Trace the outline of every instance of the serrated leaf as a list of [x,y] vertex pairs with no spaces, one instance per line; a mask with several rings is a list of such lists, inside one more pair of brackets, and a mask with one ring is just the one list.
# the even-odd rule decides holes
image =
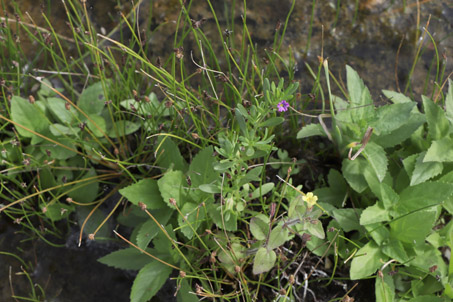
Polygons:
[[438,140],[432,141],[431,145],[427,151],[425,156],[423,160],[425,162],[453,162],[453,141],[448,135]]
[[127,248],[115,251],[105,256],[98,259],[99,262],[112,267],[120,269],[129,270],[138,270],[140,269],[153,260],[152,258],[135,248],[129,247],[131,248]]
[[[412,113],[402,126],[394,130],[387,134],[382,134],[374,137],[374,142],[380,145],[385,148],[392,147],[405,141],[418,129],[427,121],[424,115],[418,112]],[[413,110],[418,110],[415,106]]]
[[170,199],[174,199],[176,202],[176,206],[181,207],[187,199],[187,189],[184,187],[187,186],[184,175],[181,171],[169,171],[162,177],[157,181],[160,192],[163,200],[169,207],[174,208],[174,206],[170,203]]
[[347,65],[346,68],[347,80],[347,84],[348,92],[350,96],[351,104],[350,110],[351,116],[354,122],[357,122],[361,120],[368,120],[373,117],[374,113],[373,111],[374,109],[372,98],[370,93],[368,89],[364,84],[362,80],[354,69]]
[[126,198],[132,203],[137,205],[141,202],[143,203],[148,207],[146,208],[151,210],[155,209],[164,208],[165,206],[156,180],[150,179],[143,179],[138,182],[127,187],[123,188],[119,190],[120,194]]
[[363,225],[373,224],[374,223],[388,221],[390,220],[390,216],[387,210],[382,206],[378,203],[375,204],[364,209],[360,217],[360,224]]
[[353,280],[361,279],[373,275],[376,271],[376,270],[382,266],[382,261],[386,261],[387,257],[381,252],[379,248],[374,241],[370,241],[360,249],[357,252],[352,260],[351,264],[350,273],[350,278]]
[[[145,249],[149,244],[154,237],[161,231],[159,227],[154,220],[150,219],[141,225],[136,238],[137,244],[140,248]],[[170,218],[173,213],[173,211],[167,208],[156,210],[150,211],[153,216],[157,219],[160,225],[166,225]]]
[[380,146],[374,143],[369,142],[366,146],[363,152],[367,160],[375,172],[377,177],[380,182],[382,182],[384,178],[387,171],[388,162],[385,150]]
[[393,190],[391,186],[390,186],[385,183],[381,183],[380,186],[380,195],[379,197],[383,203],[383,205],[385,209],[389,209],[399,202],[399,195]]
[[326,134],[323,129],[321,125],[312,123],[305,126],[297,133],[297,139],[300,139],[313,136],[326,136]]
[[179,170],[185,172],[187,169],[187,164],[181,154],[177,145],[168,137],[160,137],[157,142],[156,147],[154,151],[156,156],[156,165],[168,169]]
[[253,270],[253,274],[257,275],[268,271],[273,268],[274,265],[276,260],[276,255],[274,251],[273,250],[269,250],[263,247],[259,248],[256,254],[254,259]]
[[394,91],[386,90],[382,90],[383,94],[390,100],[395,104],[399,104],[403,103],[412,102],[412,100],[408,97],[401,93],[396,92]]
[[172,268],[160,262],[156,261],[151,261],[153,262],[149,263],[140,270],[133,283],[130,296],[131,302],[145,302],[149,300],[157,293],[167,280],[172,272]]
[[333,212],[333,216],[335,219],[339,224],[344,231],[347,232],[354,230],[359,230],[360,227],[359,218],[363,210],[359,209],[345,208],[347,209],[335,209]]
[[371,127],[373,127],[378,135],[387,134],[397,129],[406,124],[408,120],[412,110],[416,104],[415,102],[408,102],[404,103],[387,105],[377,108],[376,113],[376,120],[371,123]]
[[342,169],[343,175],[346,180],[353,190],[354,189],[356,192],[361,193],[368,188],[367,182],[363,175],[364,166],[368,164],[364,158],[357,158],[353,161],[348,159],[344,159],[342,163]]
[[261,218],[257,217],[253,217],[250,222],[250,230],[252,234],[256,240],[265,240],[268,234],[269,228],[269,224],[262,220]]
[[424,157],[425,159],[426,152],[421,152],[417,157],[412,175],[410,184],[411,186],[419,184],[424,182],[442,173],[443,168],[443,164],[438,162],[424,162]]
[[190,239],[194,236],[194,232],[192,228],[196,231],[201,224],[201,222],[205,220],[206,216],[204,210],[199,208],[199,206],[191,202],[187,202],[181,207],[181,212],[184,216],[184,219],[180,214],[178,217],[178,221],[180,228],[181,232],[189,239]]
[[395,219],[390,223],[391,233],[393,237],[403,242],[411,244],[424,242],[425,238],[431,231],[437,218],[437,208],[427,208],[429,209],[420,210],[416,212],[413,212]]
[[425,96],[422,96],[423,106],[424,106],[425,114],[428,124],[428,132],[432,140],[438,140],[443,138],[448,135],[449,131],[449,123],[445,115],[444,111],[439,105],[435,104],[432,100]]
[[[32,104],[27,100],[18,96],[13,96],[11,99],[11,118],[14,122],[27,128],[33,131],[40,133],[48,129],[49,123],[43,112],[39,108],[37,103]],[[19,126],[15,126],[16,130],[21,136],[30,138],[37,136],[25,129]]]
[[[79,98],[78,103],[78,107],[88,115],[100,115],[105,105],[106,97],[105,99],[103,84],[102,82],[98,82],[91,85],[82,92]],[[110,80],[105,82],[107,89],[110,85]]]

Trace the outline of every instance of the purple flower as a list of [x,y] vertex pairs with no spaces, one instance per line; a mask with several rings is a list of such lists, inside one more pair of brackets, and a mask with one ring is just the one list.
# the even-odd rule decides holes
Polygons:
[[287,111],[289,107],[289,103],[285,100],[282,100],[282,101],[278,103],[277,108],[278,112],[285,112]]

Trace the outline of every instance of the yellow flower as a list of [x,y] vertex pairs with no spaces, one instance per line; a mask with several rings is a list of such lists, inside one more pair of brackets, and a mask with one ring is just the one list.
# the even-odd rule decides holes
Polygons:
[[313,207],[316,203],[318,199],[318,197],[311,192],[310,192],[306,194],[301,198],[306,202],[307,202],[310,207]]

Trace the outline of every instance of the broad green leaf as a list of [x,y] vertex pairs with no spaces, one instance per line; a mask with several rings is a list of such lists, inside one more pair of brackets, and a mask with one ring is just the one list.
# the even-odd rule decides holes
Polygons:
[[[161,231],[159,227],[154,220],[150,219],[141,225],[136,238],[137,244],[140,248],[145,249],[154,237]],[[165,209],[153,210],[149,211],[159,223],[161,225],[166,225],[170,218],[173,213],[173,211],[167,208],[163,208]]]
[[[87,235],[93,234],[103,222],[106,218],[106,214],[97,208],[95,211],[93,206],[81,206],[76,208],[77,217],[78,223],[80,226],[84,225],[83,232]],[[109,224],[105,223],[96,233],[95,237],[109,237],[112,233]],[[94,210],[93,214],[91,212]]]
[[432,295],[422,295],[413,298],[407,301],[410,302],[443,302],[448,301],[440,297]]
[[390,233],[387,227],[387,226],[382,223],[376,223],[372,224],[366,225],[364,227],[373,240],[379,245],[382,245],[386,243],[390,237]]
[[350,96],[351,104],[350,108],[351,116],[354,122],[357,122],[361,120],[369,120],[373,117],[374,113],[374,108],[372,99],[370,93],[368,89],[364,84],[362,80],[354,69],[347,65],[346,67],[347,79],[347,84],[348,92]]
[[447,136],[438,140],[432,141],[431,145],[427,151],[425,156],[423,160],[425,162],[453,162],[453,139]]
[[428,124],[428,132],[432,140],[438,140],[443,138],[448,135],[449,131],[449,123],[445,115],[444,111],[439,105],[435,104],[432,100],[425,96],[422,96],[423,106],[424,106],[425,114]]
[[180,287],[177,294],[177,302],[198,302],[200,301],[196,295],[195,292],[190,286],[187,278],[181,280]]
[[137,275],[133,283],[130,296],[131,302],[145,302],[151,299],[161,288],[167,280],[172,272],[172,268],[160,262],[156,261],[153,261],[142,268]]
[[416,258],[409,262],[409,264],[419,268],[427,273],[428,273],[431,267],[436,266],[436,270],[430,273],[433,276],[447,277],[448,269],[446,264],[439,249],[427,243],[420,244],[422,245],[415,246],[415,250]]
[[383,205],[385,209],[389,209],[399,202],[399,195],[393,190],[391,186],[390,186],[385,183],[381,183],[380,186],[380,195],[379,197],[383,203]]
[[131,248],[127,248],[115,251],[105,256],[98,259],[99,262],[112,267],[120,269],[129,270],[139,270],[147,264],[154,260],[152,258],[135,248],[129,247]]
[[335,219],[339,224],[344,231],[347,232],[354,230],[359,230],[360,228],[359,217],[361,216],[362,210],[360,209],[344,208],[346,209],[337,209],[333,211],[333,216]]
[[453,81],[450,79],[448,79],[448,86],[449,86],[447,94],[445,98],[446,116],[450,123],[453,123]]
[[388,134],[396,130],[402,126],[407,123],[412,110],[416,104],[415,102],[408,102],[397,104],[387,105],[377,108],[376,113],[376,120],[372,122],[370,126],[374,128],[375,133],[379,135]]
[[353,280],[361,279],[370,276],[374,274],[378,268],[380,268],[384,263],[380,261],[386,261],[387,257],[381,252],[379,247],[372,241],[370,241],[360,249],[357,252],[352,260],[351,264],[350,273],[350,278]]
[[439,181],[435,182],[427,182],[423,183],[413,186],[408,187],[401,192],[400,196],[400,200],[395,208],[396,211],[402,215],[403,215],[412,211],[421,209],[430,206],[440,205],[447,199],[452,196],[453,192],[453,184]]
[[410,213],[406,215],[401,216],[395,219],[390,223],[391,231],[392,236],[397,239],[403,242],[412,244],[417,243],[419,244],[424,241],[426,236],[430,233],[433,227],[438,215],[437,209],[433,207],[425,209]]
[[[219,185],[209,184],[203,184],[198,187],[199,190],[206,193],[215,194],[221,193],[221,187],[220,189]],[[193,199],[198,199],[196,198],[197,194],[191,194],[191,195]],[[193,192],[192,190],[191,192]]]
[[119,190],[120,194],[132,203],[136,205],[140,202],[144,203],[149,210],[164,208],[166,207],[161,196],[158,185],[156,180],[151,179],[147,178],[140,181],[127,187],[123,188]]
[[[90,115],[100,115],[105,105],[106,97],[105,99],[103,84],[102,82],[98,82],[91,85],[82,92],[77,103],[79,108],[87,114]],[[110,81],[105,82],[107,90],[110,83]]]
[[67,103],[66,101],[60,98],[56,98],[52,97],[47,99],[47,106],[55,118],[61,123],[65,125],[71,125],[77,123],[78,123],[78,111],[72,106],[69,107],[69,111],[67,108],[66,110]]
[[141,126],[139,123],[132,122],[127,120],[121,120],[115,122],[113,127],[109,129],[108,134],[108,136],[112,138],[116,138],[131,134],[138,130]]
[[259,127],[274,127],[283,123],[285,119],[282,117],[273,117],[266,120],[260,124],[259,123]]
[[179,170],[185,172],[187,169],[187,165],[178,148],[176,144],[168,137],[161,137],[157,141],[155,150],[154,150],[156,157],[156,165],[168,169]]
[[247,173],[240,181],[238,185],[238,186],[242,186],[245,184],[247,184],[253,181],[259,181],[261,177],[261,174],[263,170],[263,167],[260,166],[252,169],[249,171]]
[[86,120],[89,130],[97,137],[103,137],[106,132],[106,123],[103,117],[99,115],[97,115],[91,114],[93,115],[89,115],[89,116],[91,120]]
[[169,171],[162,177],[157,181],[160,192],[163,200],[169,207],[174,208],[169,199],[174,199],[176,202],[176,204],[180,209],[183,204],[187,198],[187,183],[183,174],[181,171]]
[[426,152],[421,152],[417,157],[412,175],[410,184],[411,186],[419,184],[424,182],[442,173],[443,168],[443,164],[439,162],[424,162],[423,160],[425,157]]
[[363,153],[369,163],[375,172],[377,177],[380,182],[382,182],[384,178],[387,171],[388,162],[385,150],[380,146],[372,142],[369,142],[364,149]]
[[344,159],[342,165],[342,170],[344,177],[349,184],[356,192],[361,193],[365,190],[368,186],[367,182],[363,175],[364,166],[368,164],[365,159],[359,157],[352,161],[348,159]]
[[398,104],[412,102],[412,100],[408,97],[401,93],[400,93],[393,91],[386,90],[382,90],[383,94],[395,104]]
[[[213,150],[212,146],[208,146],[199,152],[193,159],[189,167],[187,175],[190,177],[191,183],[191,187],[190,194],[194,200],[202,199],[203,197],[210,196],[209,194],[204,194],[201,192],[212,193],[220,193],[220,189],[219,189],[217,184],[215,184],[219,177],[219,173],[215,171],[213,167],[215,162],[215,157],[213,157]],[[212,187],[210,191],[206,188],[202,189],[200,186],[208,186]],[[216,192],[208,192],[213,190]]]
[[375,288],[376,302],[391,302],[395,301],[395,287],[393,279],[389,274],[389,269],[387,269],[382,273],[382,277],[378,276],[376,277]]
[[321,125],[320,124],[316,124],[312,123],[303,127],[297,134],[297,139],[300,139],[313,136],[326,136],[326,135]]
[[74,209],[73,205],[64,204],[64,203],[57,202],[47,205],[43,203],[42,202],[40,207],[45,216],[51,220],[53,222],[68,218],[69,214],[71,214]]
[[56,123],[49,126],[50,133],[51,132],[54,136],[70,136],[77,135],[81,130],[80,128],[76,127],[69,127]]
[[402,164],[403,162],[403,166],[406,172],[409,177],[412,177],[413,172],[415,168],[415,165],[417,160],[418,154],[413,154],[403,159]]
[[313,219],[313,220],[305,222],[304,225],[304,229],[306,229],[308,233],[321,239],[323,239],[325,238],[325,234],[323,226],[320,220],[316,219]]
[[67,148],[63,147],[47,140],[46,140],[40,144],[40,150],[46,155],[50,154],[50,158],[55,159],[65,160],[75,156],[77,153],[71,150],[77,150],[76,146],[73,144],[73,140],[63,137],[56,137],[50,134],[45,135],[51,139],[63,145],[69,147]]
[[360,217],[360,223],[361,225],[365,225],[380,222],[388,221],[390,220],[390,216],[387,210],[379,203],[375,203],[374,205],[368,207],[364,210],[363,211]]
[[78,188],[74,190],[71,190],[67,195],[75,201],[81,203],[87,203],[91,202],[95,200],[98,194],[99,188],[99,180],[96,179],[96,169],[91,168],[84,176],[80,178],[80,182],[72,186],[72,188]]
[[265,240],[267,237],[269,230],[269,223],[264,220],[259,216],[255,217],[253,217],[250,222],[250,230],[253,236],[256,240]]
[[[43,112],[39,108],[37,103],[32,104],[27,100],[18,96],[13,96],[11,99],[11,117],[14,122],[27,128],[33,131],[40,133],[48,129],[49,123]],[[18,132],[21,136],[30,138],[35,136],[34,134],[23,128],[19,126],[15,126]]]
[[406,263],[409,259],[408,255],[407,254],[401,241],[394,239],[387,241],[381,246],[382,250],[383,254],[384,253],[391,258],[396,260],[401,263]]
[[257,275],[268,271],[272,269],[275,263],[276,259],[276,255],[274,251],[273,250],[269,250],[263,247],[259,248],[256,254],[254,259],[253,270],[253,274]]
[[178,215],[178,221],[180,228],[181,232],[190,240],[194,235],[192,228],[196,231],[201,224],[206,218],[204,209],[199,207],[198,205],[191,202],[187,202],[182,206],[181,211],[182,215],[184,215],[184,219],[181,215]]
[[266,183],[254,190],[251,195],[250,199],[255,199],[265,195],[273,189],[275,185],[273,182],[269,182],[271,183]]
[[[423,125],[427,121],[424,115],[418,112],[412,113],[403,125],[387,134],[383,134],[374,137],[374,142],[385,148],[389,148],[401,143],[410,138],[413,133]],[[414,107],[414,110],[419,110]]]
[[268,243],[267,248],[271,250],[272,250],[282,245],[289,239],[288,236],[288,230],[280,225],[277,225],[277,226],[273,228],[270,234]]
[[222,206],[221,206],[217,204],[212,204],[212,203],[208,205],[208,212],[216,226],[227,231],[236,231],[237,229],[237,215],[233,213],[235,212],[230,212],[226,216],[225,210],[225,206],[223,206],[223,213],[224,215],[222,217]]

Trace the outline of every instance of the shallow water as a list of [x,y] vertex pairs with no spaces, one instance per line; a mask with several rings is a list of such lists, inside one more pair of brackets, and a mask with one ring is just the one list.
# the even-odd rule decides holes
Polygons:
[[[408,1],[404,9],[399,1],[381,0],[362,1],[360,6],[356,11],[355,0],[340,1],[334,0],[316,1],[311,38],[309,32],[313,0],[298,0],[291,17],[283,45],[282,58],[291,50],[298,63],[297,80],[301,81],[304,93],[310,92],[312,82],[304,64],[308,64],[315,69],[319,55],[329,59],[329,64],[334,74],[340,81],[344,79],[344,65],[348,64],[356,69],[369,87],[376,101],[380,100],[380,89],[404,90],[419,43],[424,42],[423,54],[414,71],[411,82],[415,98],[422,93],[430,94],[430,90],[424,90],[426,80],[429,88],[433,86],[434,72],[427,76],[435,58],[435,48],[428,38],[423,40],[423,29],[431,15],[428,31],[433,35],[446,75],[453,71],[453,4],[449,1],[420,1],[420,23],[417,24],[417,8],[415,1]],[[46,288],[47,301],[69,302],[74,301],[127,301],[132,275],[100,265],[96,260],[114,247],[100,243],[90,246],[84,245],[80,248],[70,245],[63,248],[53,248],[38,240],[30,242],[21,243],[20,226],[7,222],[4,214],[0,214],[0,251],[8,251],[18,254],[31,264],[33,281]],[[177,0],[163,1],[146,2],[140,7],[142,26],[155,28],[162,24],[147,40],[153,51],[152,55],[166,57],[173,51],[172,38],[180,8]],[[292,1],[276,1],[254,0],[247,2],[247,18],[251,35],[262,53],[271,46],[277,22],[284,22]],[[87,2],[89,16],[99,31],[109,33],[120,19],[119,11],[127,12],[130,7],[129,1],[95,0]],[[26,277],[14,274],[20,271],[20,263],[9,256],[0,255],[0,301],[12,301],[9,280],[9,267],[12,272],[12,285],[16,294],[27,295],[31,289]],[[66,36],[70,35],[61,1],[46,1],[43,9],[59,33]],[[191,9],[191,14],[195,20],[206,18],[206,23],[201,27],[207,36],[218,40],[217,34],[212,15],[205,1],[195,1]],[[47,27],[36,0],[19,0],[16,5],[24,12],[28,11],[32,20],[25,14],[21,20],[28,23],[36,22],[39,26]],[[241,24],[242,5],[232,7],[232,1],[212,1],[219,18],[224,20],[222,13],[234,9],[236,13],[236,23]],[[9,12],[12,20],[15,5],[9,0],[1,0]],[[228,28],[227,21],[220,21],[222,28],[233,30],[233,35],[241,35],[238,29]],[[36,45],[25,45],[31,56],[36,50]],[[150,4],[153,9],[152,15],[148,15]],[[398,64],[396,69],[397,55],[399,49]],[[17,251],[18,246],[23,252]],[[25,39],[20,43],[27,43]]]

